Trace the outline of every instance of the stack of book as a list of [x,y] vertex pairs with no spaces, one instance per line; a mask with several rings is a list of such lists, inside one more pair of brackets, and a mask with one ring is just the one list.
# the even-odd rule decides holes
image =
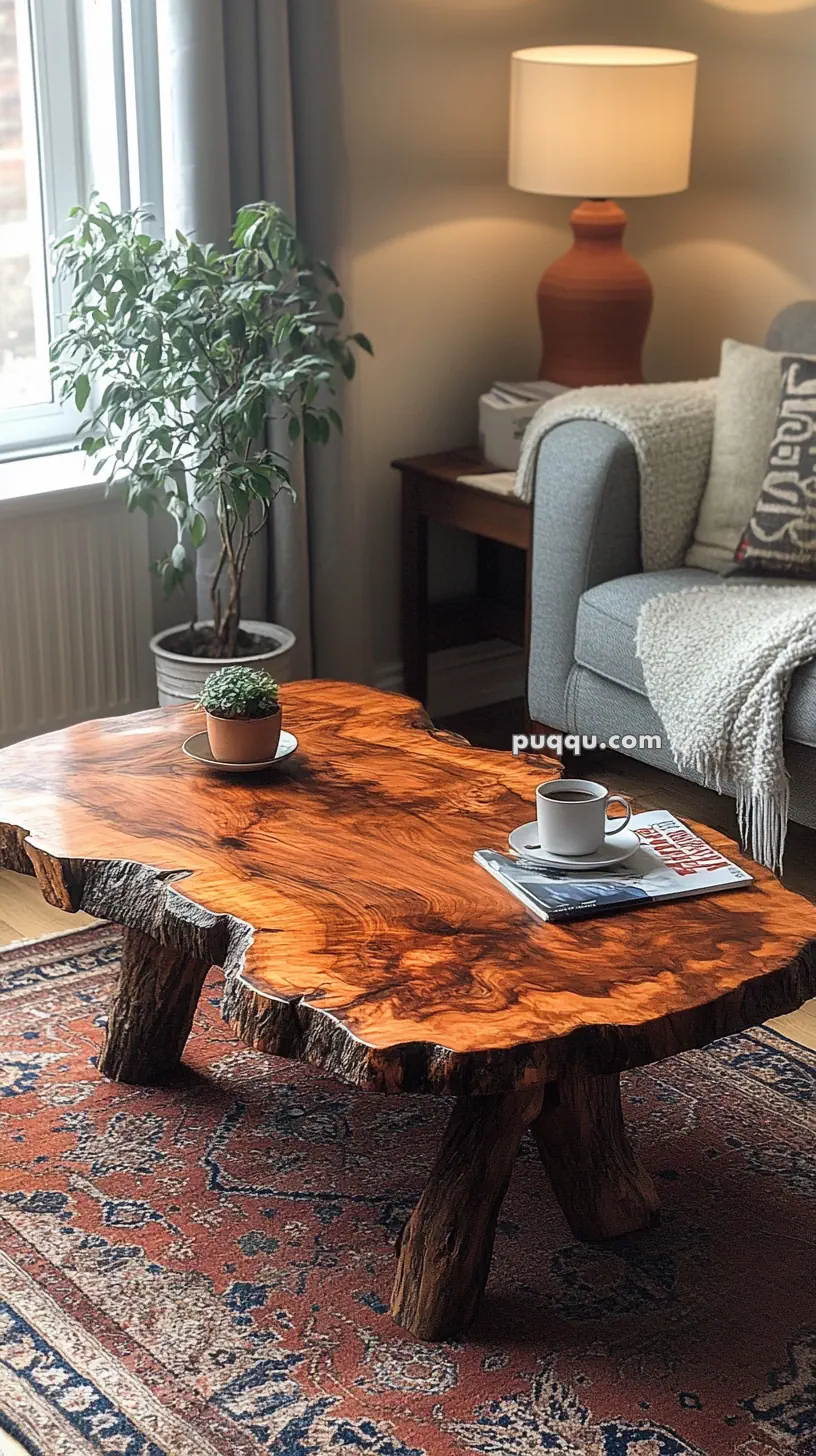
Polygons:
[[546,380],[514,383],[499,380],[479,399],[479,443],[484,458],[503,470],[515,470],[518,464],[522,439],[528,424],[541,406],[566,391],[566,387]]

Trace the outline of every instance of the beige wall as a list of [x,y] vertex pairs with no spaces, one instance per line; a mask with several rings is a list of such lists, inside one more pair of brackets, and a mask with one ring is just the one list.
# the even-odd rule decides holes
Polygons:
[[[785,10],[780,0],[635,0],[339,0],[337,12],[344,163],[341,236],[335,237],[356,324],[373,336],[377,360],[366,364],[350,398],[347,461],[364,501],[375,667],[382,673],[398,656],[398,494],[390,458],[474,439],[476,396],[495,376],[529,377],[537,368],[537,336],[532,297],[540,270],[566,246],[566,202],[514,194],[505,183],[509,52],[519,45],[573,40],[665,44],[698,50],[701,59],[693,185],[687,195],[631,203],[630,245],[652,272],[657,298],[647,357],[648,376],[658,379],[714,372],[723,334],[758,340],[775,310],[816,287],[816,128],[812,116],[816,63],[816,3]],[[437,541],[436,590],[455,592],[467,581],[471,557],[449,537]]]
[[652,274],[657,298],[647,349],[646,364],[650,378],[674,378],[716,371],[721,337],[729,334],[760,343],[775,311],[797,298],[811,296],[816,286],[816,127],[813,123],[814,77],[816,73],[816,5],[810,0],[626,0],[616,7],[620,27],[602,26],[602,38],[680,46],[695,50],[700,56],[692,187],[685,195],[630,203],[630,245]]
[[[477,396],[495,377],[535,377],[538,347],[533,295],[544,261],[564,248],[564,209],[554,202],[513,193],[506,184],[506,141],[510,51],[520,45],[568,35],[575,18],[592,12],[586,0],[340,0],[343,84],[349,183],[349,277],[355,320],[374,338],[376,362],[364,368],[354,403],[355,471],[365,492],[373,613],[373,657],[378,674],[398,659],[398,490],[389,459],[475,440]],[[432,577],[437,593],[454,595],[468,586],[473,544],[452,533],[435,532],[432,541]]]

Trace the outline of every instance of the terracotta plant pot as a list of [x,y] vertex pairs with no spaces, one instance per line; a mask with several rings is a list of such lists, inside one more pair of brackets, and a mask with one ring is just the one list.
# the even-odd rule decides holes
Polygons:
[[263,763],[271,760],[275,757],[281,733],[282,713],[279,707],[275,712],[263,717],[253,718],[225,718],[206,713],[207,732],[211,751],[216,760],[224,763],[241,764]]

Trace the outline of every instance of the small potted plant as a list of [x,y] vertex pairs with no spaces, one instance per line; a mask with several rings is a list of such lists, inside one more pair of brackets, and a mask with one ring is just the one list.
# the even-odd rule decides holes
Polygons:
[[216,761],[234,764],[266,763],[274,759],[280,738],[282,717],[278,685],[267,672],[243,666],[228,666],[213,673],[208,677],[199,698],[199,704],[205,711],[210,749]]

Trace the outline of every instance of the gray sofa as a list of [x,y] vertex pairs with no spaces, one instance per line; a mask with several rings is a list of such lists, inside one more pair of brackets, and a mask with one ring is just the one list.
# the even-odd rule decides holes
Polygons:
[[[612,734],[663,735],[663,749],[630,750],[632,756],[675,774],[679,772],[665,741],[662,726],[646,696],[642,672],[634,647],[636,619],[643,603],[657,594],[721,580],[715,573],[689,568],[643,573],[640,554],[638,469],[633,449],[620,431],[599,422],[578,421],[558,426],[544,438],[539,456],[535,489],[531,645],[528,691],[530,717],[566,733],[596,735],[602,742]],[[791,778],[791,818],[816,828],[816,661],[796,672],[785,715],[786,761]],[[773,322],[766,341],[769,348],[816,353],[816,302],[791,305]]]

